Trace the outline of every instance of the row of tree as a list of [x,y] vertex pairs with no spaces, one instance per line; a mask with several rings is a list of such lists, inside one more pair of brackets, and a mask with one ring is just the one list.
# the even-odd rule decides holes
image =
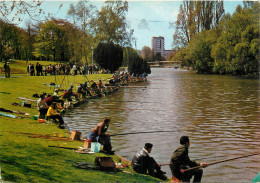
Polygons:
[[148,62],[144,61],[134,49],[130,47],[126,47],[124,48],[118,45],[119,44],[115,44],[112,42],[108,42],[110,43],[99,43],[97,47],[94,52],[94,57],[96,62],[103,68],[111,71],[112,73],[116,71],[119,67],[123,65],[123,62],[127,63],[128,67],[128,71],[131,73],[137,74],[139,75],[144,73],[149,74],[151,73],[150,66],[146,63]]
[[177,60],[182,61],[183,66],[192,66],[199,73],[227,74],[236,75],[245,75],[253,77],[259,77],[259,48],[260,44],[259,19],[260,14],[258,2],[244,2],[244,7],[238,6],[232,16],[229,14],[224,14],[223,3],[222,1],[184,1],[176,22],[176,31],[173,37],[176,53],[172,60]]
[[[25,30],[5,20],[0,20],[0,61],[7,60],[11,58],[21,60],[48,60],[55,61],[87,63],[91,64],[93,51],[96,53],[103,49],[99,48],[97,52],[96,49],[99,46],[106,45],[118,54],[121,55],[121,49],[126,52],[131,46],[133,30],[129,29],[127,26],[125,17],[128,10],[128,5],[127,1],[106,1],[100,11],[88,1],[80,1],[76,4],[71,4],[67,12],[68,20],[50,18],[45,21],[34,24],[31,21],[27,22]],[[121,61],[121,65],[118,65],[118,60],[111,61],[107,61],[113,58],[105,58],[105,55],[101,56],[105,59],[104,62],[114,63],[113,67],[108,67],[109,70],[114,71],[120,66],[126,66],[132,61],[128,58],[130,53],[134,55],[133,51],[126,53],[126,57],[122,57],[126,61]],[[100,66],[105,66],[102,62],[99,62]],[[13,4],[12,8],[17,7],[17,4]]]

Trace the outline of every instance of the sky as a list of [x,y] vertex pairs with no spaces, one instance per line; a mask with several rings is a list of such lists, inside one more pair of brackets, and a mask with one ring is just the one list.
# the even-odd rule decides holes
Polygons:
[[[176,21],[180,6],[183,1],[167,0],[162,1],[158,0],[145,0],[141,1],[133,0],[128,0],[128,12],[126,17],[128,25],[134,30],[134,35],[133,35],[136,39],[136,44],[133,44],[133,47],[140,50],[145,46],[152,47],[152,37],[164,36],[165,41],[165,49],[168,50],[172,49],[173,36],[174,32],[174,22]],[[77,3],[77,0],[64,1],[60,0],[58,1],[46,0],[42,5],[43,11],[48,12],[55,14],[55,18],[67,19],[67,12],[71,3]],[[238,4],[242,5],[242,1],[230,1],[224,1],[225,11],[233,14]],[[90,3],[95,5],[99,10],[103,4],[103,1],[90,1]],[[23,26],[25,24],[26,18],[24,18],[24,22],[20,24]],[[61,3],[64,5],[59,9]]]

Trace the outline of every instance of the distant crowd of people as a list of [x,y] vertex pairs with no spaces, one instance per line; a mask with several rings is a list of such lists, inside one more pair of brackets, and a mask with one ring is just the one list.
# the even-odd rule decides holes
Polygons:
[[86,64],[81,66],[77,64],[70,64],[72,63],[67,64],[61,63],[63,64],[56,64],[42,65],[38,62],[37,61],[36,65],[30,63],[27,67],[27,76],[38,76],[57,75],[78,75],[93,74],[98,73],[99,70],[97,66],[95,65],[90,65],[90,66]]

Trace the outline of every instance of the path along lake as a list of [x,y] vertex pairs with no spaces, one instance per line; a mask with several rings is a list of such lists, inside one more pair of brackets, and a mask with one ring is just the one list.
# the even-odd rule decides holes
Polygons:
[[[72,113],[67,114],[64,118],[69,124],[70,129],[81,131],[86,136],[95,125],[103,120],[108,115],[111,119],[111,123],[107,133],[112,134],[151,131],[172,131],[174,132],[136,134],[121,136],[111,136],[113,149],[120,155],[130,160],[138,149],[142,148],[146,142],[154,143],[153,149],[151,154],[158,163],[169,163],[172,152],[179,146],[179,138],[183,135],[189,135],[191,143],[189,150],[190,159],[209,163],[221,160],[260,152],[259,94],[259,81],[228,76],[204,75],[198,75],[193,71],[189,71],[171,68],[153,68],[147,83],[140,83],[133,85],[139,87],[129,87],[121,88],[118,92],[103,98],[90,100],[88,104],[74,109]],[[248,157],[214,165],[205,168],[202,182],[250,182],[260,170],[260,155]],[[167,172],[167,176],[171,177],[169,166],[164,166],[162,169]]]

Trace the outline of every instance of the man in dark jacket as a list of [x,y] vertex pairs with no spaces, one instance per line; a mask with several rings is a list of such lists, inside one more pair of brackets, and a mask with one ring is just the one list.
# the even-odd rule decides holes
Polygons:
[[208,165],[205,163],[201,163],[199,164],[194,161],[191,161],[188,155],[188,149],[190,145],[189,137],[187,136],[183,136],[180,138],[180,142],[181,146],[178,147],[173,153],[171,157],[170,166],[169,164],[172,174],[172,180],[174,180],[176,182],[182,181],[185,182],[189,182],[193,175],[194,177],[193,183],[194,182],[200,182],[202,177],[203,171],[201,168],[192,170],[190,171],[184,172],[185,169],[189,169],[189,168],[197,166],[201,166],[205,167]]
[[132,160],[132,162],[131,164],[135,172],[136,171],[137,173],[146,174],[147,174],[147,170],[149,174],[150,175],[154,177],[159,178],[163,180],[166,180],[167,178],[164,174],[166,173],[162,171],[161,172],[161,168],[159,164],[155,161],[153,157],[151,157],[149,153],[151,152],[153,145],[150,143],[146,143],[144,147],[144,148],[141,149],[137,151]]

